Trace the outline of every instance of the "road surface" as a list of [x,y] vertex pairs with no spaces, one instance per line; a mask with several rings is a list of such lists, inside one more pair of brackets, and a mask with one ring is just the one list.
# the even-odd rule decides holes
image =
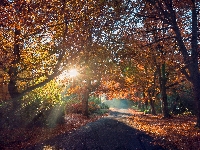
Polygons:
[[144,133],[125,124],[122,120],[129,116],[133,114],[127,109],[116,109],[112,108],[108,116],[100,119],[94,122],[90,123],[71,133],[65,133],[54,138],[29,148],[27,150],[43,150],[47,149],[66,150],[162,150],[165,149],[157,145],[152,145],[153,139]]

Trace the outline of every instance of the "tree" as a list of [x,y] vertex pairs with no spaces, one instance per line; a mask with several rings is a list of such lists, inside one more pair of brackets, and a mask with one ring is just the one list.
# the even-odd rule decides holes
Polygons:
[[199,65],[198,54],[199,49],[198,42],[198,10],[200,3],[195,0],[185,0],[183,1],[171,0],[167,1],[161,0],[154,1],[147,0],[143,1],[137,1],[137,4],[140,5],[140,11],[138,12],[138,16],[144,18],[150,18],[156,20],[162,21],[168,28],[167,29],[168,33],[171,29],[173,32],[173,34],[169,34],[168,38],[172,38],[173,35],[176,40],[179,50],[179,54],[183,60],[176,60],[181,62],[181,68],[182,72],[188,80],[192,83],[193,87],[194,98],[196,102],[197,110],[197,122],[196,126],[200,128],[200,94],[199,96],[200,90],[200,77],[198,63]]
[[[62,1],[49,1],[44,4],[39,1],[27,1],[4,1],[1,5],[1,38],[1,52],[2,56],[0,62],[2,65],[5,72],[9,77],[8,89],[13,102],[13,109],[17,109],[20,105],[19,99],[32,90],[44,85],[56,77],[64,70],[74,65],[74,61],[84,56],[83,65],[89,66],[90,65],[86,62],[92,53],[90,46],[94,43],[98,44],[106,41],[110,31],[111,31],[111,25],[114,25],[112,15],[116,15],[120,8],[118,4],[105,1]],[[107,33],[104,36],[103,33]]]
[[3,54],[0,61],[6,74],[9,76],[8,90],[13,102],[13,109],[15,110],[20,107],[20,103],[19,99],[23,97],[27,93],[34,89],[44,85],[58,75],[63,70],[60,67],[67,50],[68,46],[65,39],[67,35],[68,25],[65,19],[65,14],[62,13],[64,6],[62,4],[62,10],[56,9],[57,4],[52,2],[45,3],[44,5],[36,1],[16,1],[12,2],[8,1],[5,6],[1,6],[1,30],[1,51]]
[[[139,72],[128,75],[133,75],[132,80],[134,80],[133,84],[138,85],[143,89],[144,95],[148,95],[150,103],[152,105],[152,98],[157,93],[155,89],[159,90],[162,97],[163,105],[163,114],[165,118],[170,117],[168,108],[167,99],[167,93],[168,85],[172,85],[176,83],[182,82],[182,77],[178,69],[180,66],[180,62],[181,60],[179,55],[174,55],[178,53],[177,47],[177,43],[171,35],[173,35],[172,31],[165,31],[168,29],[167,25],[163,25],[162,21],[151,19],[153,18],[144,18],[142,24],[140,18],[134,18],[135,20],[131,18],[126,18],[130,23],[132,20],[133,27],[128,27],[127,31],[124,31],[124,36],[122,36],[122,40],[125,46],[126,45],[125,49],[118,53],[118,55],[122,61],[121,65],[125,67],[130,66],[129,64],[134,65],[137,67],[139,66],[144,69],[138,69]],[[146,97],[145,99],[147,103],[148,102]],[[125,74],[126,78],[128,76]],[[151,106],[153,110],[153,106],[151,105]],[[176,73],[173,71],[176,70]]]

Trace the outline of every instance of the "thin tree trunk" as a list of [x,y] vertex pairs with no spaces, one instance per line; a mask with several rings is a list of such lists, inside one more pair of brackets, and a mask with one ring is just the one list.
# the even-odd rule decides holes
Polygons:
[[148,108],[148,99],[146,97],[145,92],[143,92],[143,98],[145,101],[144,102],[145,110],[149,109]]
[[89,89],[88,91],[87,87],[85,87],[82,100],[82,115],[88,117],[89,114],[88,109],[88,105],[89,93]]
[[18,99],[13,99],[19,95],[19,94],[16,84],[16,80],[11,78],[10,79],[8,86],[8,90],[11,97],[12,98],[13,98],[12,104],[13,106],[13,111],[15,111],[19,108],[20,104],[20,103]]
[[151,98],[148,100],[150,100],[151,112],[152,115],[156,115],[155,105],[155,101]]
[[163,114],[164,118],[169,118],[170,116],[168,108],[167,96],[166,91],[166,89],[163,85],[162,90],[162,98],[163,104],[162,102],[163,106]]
[[82,106],[82,115],[88,117],[89,116],[88,103],[89,96],[91,88],[91,80],[86,80],[86,81],[83,91]]
[[198,60],[199,53],[198,48],[198,20],[197,13],[198,11],[196,2],[198,1],[194,0],[193,0],[192,15],[192,37],[191,42],[192,50],[192,54],[191,54],[193,62],[193,66],[192,66],[189,68],[191,76],[193,77],[193,84],[194,92],[194,100],[195,98],[197,113],[196,111],[197,120],[196,127],[199,127],[200,129],[200,76]]
[[141,109],[142,108],[141,101],[138,101],[137,107],[139,108],[137,109]]
[[152,93],[152,90],[148,90],[148,96],[149,102],[151,109],[151,113],[152,115],[156,115],[155,104],[155,102],[152,98],[153,94],[154,96],[154,89]]
[[167,79],[165,73],[165,63],[163,64],[162,65],[160,80],[161,95],[162,99],[162,105],[163,117],[165,118],[169,118],[172,116],[169,114],[168,105],[167,98],[166,89],[166,85]]

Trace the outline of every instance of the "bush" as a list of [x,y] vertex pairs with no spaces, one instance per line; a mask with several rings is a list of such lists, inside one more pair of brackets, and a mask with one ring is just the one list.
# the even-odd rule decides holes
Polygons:
[[95,113],[99,115],[102,115],[109,112],[109,110],[107,109],[100,109],[95,112]]
[[[75,103],[70,106],[68,105],[70,104],[66,105],[66,112],[67,114],[74,113],[81,114],[82,112],[82,103],[80,102],[76,102],[78,103]],[[88,102],[88,109],[89,113],[92,113],[98,110],[99,108],[99,107],[96,103],[92,102]]]
[[144,109],[144,114],[151,114],[151,110],[149,109],[145,110]]
[[61,124],[65,122],[64,120],[65,114],[64,109],[64,105],[58,105],[56,106],[52,106],[51,108],[47,109],[43,109],[38,112],[38,113],[33,116],[31,120],[27,121],[26,120],[27,124],[26,126],[30,128],[35,127],[54,127],[59,124]]
[[98,110],[100,109],[99,105],[94,102],[90,102],[89,101],[88,106],[89,113],[93,113]]
[[101,104],[101,101],[98,97],[92,96],[88,99],[88,102],[94,102],[96,104]]
[[100,106],[100,109],[109,109],[109,106],[107,104],[103,103],[102,103],[98,106]]
[[74,113],[81,114],[82,112],[82,103],[78,101],[79,102],[75,101],[70,101],[72,102],[68,102],[66,105],[65,110],[66,114]]
[[[100,99],[97,97],[92,96],[92,97],[89,98],[88,103],[88,110],[90,114],[94,113],[99,112],[100,109],[109,109],[108,105],[107,105],[103,103],[101,103]],[[82,105],[81,101],[76,99],[76,98],[68,100],[67,100],[66,104],[65,109],[66,114],[74,113],[81,114],[82,112]]]

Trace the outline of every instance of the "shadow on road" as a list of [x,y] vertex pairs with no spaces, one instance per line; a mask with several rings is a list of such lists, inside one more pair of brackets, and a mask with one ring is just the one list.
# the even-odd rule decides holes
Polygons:
[[163,148],[152,144],[153,140],[152,137],[149,136],[144,133],[129,126],[121,122],[111,118],[103,118],[96,121],[88,124],[75,131],[70,134],[63,134],[58,136],[54,138],[29,148],[27,149],[30,150],[35,150],[33,149],[41,150],[46,148],[60,150],[58,149],[67,150],[163,150]]

